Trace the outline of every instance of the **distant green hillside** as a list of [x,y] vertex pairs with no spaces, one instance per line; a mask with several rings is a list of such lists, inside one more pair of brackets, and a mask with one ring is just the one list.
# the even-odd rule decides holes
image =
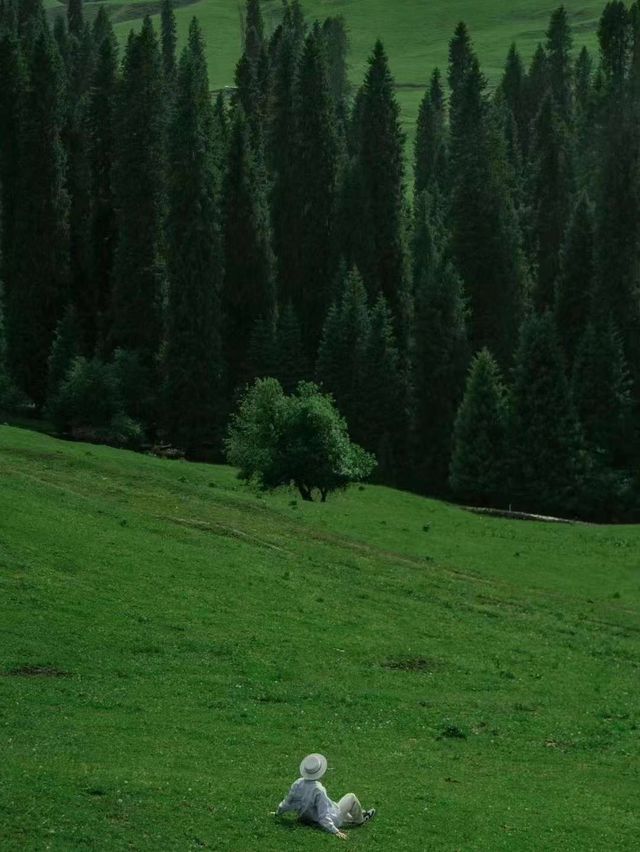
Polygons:
[[[352,46],[352,78],[355,84],[362,81],[367,57],[378,36],[385,42],[395,77],[407,132],[412,134],[423,89],[434,67],[446,68],[448,43],[456,24],[462,19],[469,25],[484,71],[494,84],[500,73],[511,42],[516,41],[524,57],[530,58],[538,42],[543,41],[551,12],[561,4],[557,0],[392,0],[303,0],[303,5],[310,20],[340,14],[345,16],[350,29]],[[240,11],[244,5],[240,0],[199,0],[181,4],[176,13],[181,37],[186,36],[189,20],[196,14],[199,18],[206,34],[212,87],[217,88],[232,84],[234,68],[240,53]],[[586,44],[591,48],[596,48],[597,22],[605,4],[603,0],[567,0],[564,4],[572,16],[576,49]],[[281,6],[280,0],[263,0],[265,19],[271,28],[276,27]],[[108,3],[130,14],[137,4],[146,11],[155,5],[148,0]],[[118,25],[119,34],[124,39],[132,24],[131,20]]]
[[335,797],[353,788],[380,815],[371,825],[350,834],[349,846],[385,850],[631,850],[637,848],[639,760],[637,681],[640,664],[640,528],[550,525],[482,518],[448,505],[377,487],[357,488],[324,504],[301,504],[292,494],[258,496],[240,485],[229,468],[172,462],[89,445],[63,443],[36,433],[0,426],[0,719],[3,753],[0,793],[0,848],[5,852],[32,850],[152,850],[225,849],[235,852],[338,848],[332,837],[268,816],[295,777],[298,761],[309,750],[325,750],[332,768],[326,783]]

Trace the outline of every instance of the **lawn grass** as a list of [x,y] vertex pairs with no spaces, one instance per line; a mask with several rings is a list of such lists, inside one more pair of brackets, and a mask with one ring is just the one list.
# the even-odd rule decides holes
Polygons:
[[[351,44],[351,79],[358,86],[364,77],[367,59],[377,38],[382,38],[389,55],[391,68],[398,86],[398,96],[408,143],[412,143],[421,95],[434,67],[446,72],[449,41],[458,22],[463,19],[469,27],[483,70],[493,87],[499,79],[510,44],[515,40],[525,60],[529,60],[539,42],[544,40],[551,12],[561,4],[559,0],[417,0],[302,0],[309,20],[342,14],[349,25]],[[198,0],[175,9],[180,43],[184,43],[190,21],[194,15],[199,18],[207,41],[211,86],[217,90],[233,83],[234,69],[241,50],[239,7],[243,5],[236,0]],[[565,0],[564,5],[569,13],[573,29],[576,53],[584,45],[597,52],[597,23],[605,4],[603,0]],[[271,31],[278,24],[280,0],[262,0],[267,30]],[[117,25],[118,36],[124,40],[135,20]],[[128,0],[127,5],[134,6],[136,0]],[[121,7],[122,0],[113,0]]]
[[448,505],[378,487],[355,488],[325,504],[304,504],[291,493],[260,497],[240,484],[230,468],[171,462],[101,447],[66,443],[29,431],[0,426],[0,721],[4,747],[0,796],[1,850],[158,850],[225,849],[234,852],[336,848],[333,837],[267,816],[285,793],[305,752],[322,750],[330,760],[327,785],[334,798],[352,789],[380,812],[376,822],[350,833],[349,846],[385,850],[633,850],[638,839],[640,610],[640,527],[535,524],[479,517]]

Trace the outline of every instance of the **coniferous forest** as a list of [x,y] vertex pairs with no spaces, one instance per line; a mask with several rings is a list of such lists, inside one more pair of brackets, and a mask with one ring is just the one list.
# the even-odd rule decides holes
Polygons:
[[404,140],[392,73],[382,42],[373,45],[362,85],[352,87],[348,72],[349,35],[341,17],[307,21],[297,0],[284,1],[281,24],[267,33],[258,0],[248,0],[234,88],[211,92],[203,36],[196,19],[180,53],[171,1],[164,0],[159,28],[148,17],[120,48],[104,6],[90,22],[78,0],[51,27],[40,0],[0,0],[0,409],[47,417],[63,433],[130,444],[165,442],[193,457],[220,458],[227,425],[248,382],[274,376],[289,393],[303,380],[313,380],[333,396],[354,441],[378,457],[377,481],[471,504],[607,521],[639,520],[640,483],[640,3],[609,2],[598,28],[599,54],[574,51],[567,13],[559,7],[529,65],[506,43],[504,75],[490,90],[463,22],[451,36],[448,69],[433,70],[420,110],[415,140]]

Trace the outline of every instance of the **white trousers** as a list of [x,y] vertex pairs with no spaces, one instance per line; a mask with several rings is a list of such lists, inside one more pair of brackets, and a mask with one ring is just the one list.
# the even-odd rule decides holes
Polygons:
[[360,825],[364,823],[364,818],[361,805],[357,797],[354,794],[350,793],[341,798],[337,804],[340,811],[343,826],[356,825]]

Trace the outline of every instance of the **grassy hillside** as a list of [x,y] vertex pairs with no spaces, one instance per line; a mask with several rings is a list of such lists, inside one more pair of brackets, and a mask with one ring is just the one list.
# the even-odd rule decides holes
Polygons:
[[27,431],[0,426],[0,724],[3,736],[3,782],[0,786],[0,848],[7,850],[226,850],[335,849],[335,838],[268,816],[295,777],[298,760],[313,749],[329,756],[328,789],[336,797],[352,789],[380,812],[373,824],[350,834],[349,845],[384,850],[629,850],[637,848],[639,767],[637,686],[640,663],[640,528],[545,525],[481,518],[454,507],[381,488],[355,489],[325,505],[300,503],[291,493],[262,498],[238,484],[231,469],[165,461],[94,446],[64,443]]
[[[499,78],[511,41],[516,41],[524,57],[530,58],[538,42],[543,41],[550,14],[560,4],[559,0],[410,0],[302,0],[309,19],[343,14],[349,24],[352,46],[351,76],[355,83],[360,83],[364,75],[366,60],[377,37],[382,38],[389,53],[407,132],[412,135],[424,86],[434,67],[446,68],[448,44],[456,24],[463,19],[470,28],[484,71],[492,84]],[[194,15],[198,16],[206,33],[211,81],[214,89],[233,84],[234,68],[241,50],[239,9],[245,4],[237,0],[197,0],[180,6],[176,12],[181,39],[186,36],[189,22]],[[564,4],[570,14],[577,50],[584,44],[595,50],[597,23],[605,4],[604,0],[565,0]],[[280,0],[262,0],[267,29],[276,27],[281,6]],[[111,0],[110,4],[129,13],[136,6],[136,0]],[[134,21],[118,24],[119,35],[124,39]],[[141,8],[149,8],[149,2],[141,2]]]

